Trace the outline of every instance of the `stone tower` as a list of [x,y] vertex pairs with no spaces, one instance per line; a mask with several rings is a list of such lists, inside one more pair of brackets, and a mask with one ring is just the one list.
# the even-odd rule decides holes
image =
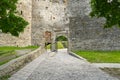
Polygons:
[[46,31],[51,32],[52,37],[51,38],[51,43],[56,36],[56,31],[60,32],[66,30],[64,29],[68,28],[68,25],[67,25],[69,21],[68,16],[67,18],[67,13],[66,4],[65,0],[33,0],[32,5],[32,35],[31,33],[32,41],[32,45],[41,45],[45,43],[45,33]]
[[[0,36],[0,45],[17,46],[21,46],[36,45],[40,45],[38,46],[44,45],[45,41],[45,32],[47,31],[52,33],[52,35],[51,39],[53,39],[56,37],[56,31],[59,32],[64,31],[67,27],[68,29],[68,24],[69,20],[67,16],[66,1],[67,0],[28,0],[22,1],[24,0],[19,0],[18,6],[18,10],[19,12],[22,16],[24,18],[29,22],[29,24],[23,33],[21,33],[19,37],[14,37],[9,34],[3,34],[1,31]],[[51,40],[52,43],[53,40]]]

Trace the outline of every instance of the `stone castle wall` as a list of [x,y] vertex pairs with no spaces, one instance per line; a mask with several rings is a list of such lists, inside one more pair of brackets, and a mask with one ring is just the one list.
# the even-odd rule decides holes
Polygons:
[[120,48],[120,29],[118,28],[103,29],[103,27],[102,27],[105,21],[105,19],[101,18],[97,19],[99,18],[91,18],[89,15],[90,10],[91,12],[89,1],[91,0],[68,0],[70,1],[68,7],[68,8],[70,12],[70,22],[69,26],[70,30],[70,44],[71,42],[70,48],[73,50],[119,50]]
[[71,18],[70,23],[70,39],[72,44],[71,45],[72,50],[119,50],[120,48],[120,30],[119,28],[115,28],[103,29],[101,25],[104,23],[100,23],[101,21],[101,19],[92,19],[87,16],[82,18],[81,17],[77,17]]
[[0,45],[5,46],[26,46],[31,45],[31,14],[32,8],[31,4],[32,6],[32,1],[28,0],[22,1],[24,0],[20,0],[18,3],[18,9],[19,13],[23,16],[21,17],[25,17],[23,18],[29,22],[29,24],[24,31],[24,32],[21,33],[19,37],[15,37],[10,35],[11,34],[5,34],[1,32],[0,33]]
[[0,32],[0,45],[8,45],[17,46],[38,45],[44,45],[45,41],[45,32],[47,31],[52,33],[52,43],[54,43],[55,39],[58,34],[57,33],[64,31],[68,31],[68,38],[70,45],[69,43],[69,48],[72,50],[119,50],[120,48],[120,38],[119,33],[120,35],[120,29],[118,28],[103,29],[103,27],[102,27],[105,21],[105,19],[103,18],[92,18],[89,16],[90,10],[91,12],[90,3],[89,5],[90,0],[30,0],[24,0],[26,1],[20,0],[18,5],[18,9],[19,11],[22,15],[29,23],[28,27],[27,27],[23,33],[22,32],[18,38],[14,37],[9,34],[5,34]]
[[62,0],[33,0],[32,7],[33,5],[32,10],[32,36],[31,34],[32,38],[32,45],[43,45],[41,44],[45,43],[45,35],[44,35],[46,31],[50,31],[51,32],[53,37],[54,37],[54,30],[61,30],[65,29],[65,26],[63,25],[67,25],[69,19],[67,18],[66,9],[66,5],[64,1]]

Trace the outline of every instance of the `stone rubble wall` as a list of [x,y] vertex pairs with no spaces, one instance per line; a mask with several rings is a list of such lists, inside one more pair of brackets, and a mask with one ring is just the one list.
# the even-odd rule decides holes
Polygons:
[[45,52],[45,49],[41,47],[37,49],[36,50],[29,53],[18,58],[14,59],[7,63],[1,66],[0,67],[0,77],[7,75],[10,75],[14,73],[14,71],[18,70],[20,68],[26,64],[30,62],[38,57],[43,53]]
[[18,5],[18,11],[25,20],[29,22],[29,24],[24,31],[24,32],[21,33],[19,37],[15,37],[10,34],[5,34],[1,32],[0,33],[0,46],[26,46],[31,45],[31,22],[32,18],[31,17],[32,5],[32,1],[28,0],[23,1],[25,0],[19,0]]
[[71,42],[70,46],[71,50],[105,50],[103,51],[108,50],[119,50],[120,48],[120,29],[115,27],[114,28],[104,29],[103,26],[104,22],[105,24],[105,19],[103,18],[92,18],[89,16],[90,10],[91,12],[90,3],[89,5],[90,0],[69,0],[69,3],[68,8],[70,12],[69,11],[70,15],[70,21],[69,25],[70,35],[70,44]]
[[[120,48],[120,29],[118,28],[114,28],[116,27],[107,29],[102,28],[103,23],[102,23],[101,19],[92,19],[88,17],[84,18],[86,17],[83,18],[79,17],[75,17],[70,19],[71,20],[70,33],[71,46],[72,50],[119,50]],[[83,24],[82,22],[83,20]]]

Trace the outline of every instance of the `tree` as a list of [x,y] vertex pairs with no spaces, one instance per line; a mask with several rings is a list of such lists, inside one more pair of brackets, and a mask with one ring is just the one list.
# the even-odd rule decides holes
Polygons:
[[104,26],[106,28],[112,27],[112,26],[116,25],[120,27],[120,0],[91,0],[91,4],[92,12],[89,14],[93,17],[105,17],[106,18],[106,22]]
[[22,17],[18,16],[18,13],[16,9],[17,9],[17,6],[18,0],[0,0],[0,30],[4,33],[9,33],[13,35],[14,36],[19,36],[20,32],[23,32],[25,27],[28,25],[28,22],[23,19]]
[[67,41],[67,38],[64,36],[60,36],[55,39],[58,41]]

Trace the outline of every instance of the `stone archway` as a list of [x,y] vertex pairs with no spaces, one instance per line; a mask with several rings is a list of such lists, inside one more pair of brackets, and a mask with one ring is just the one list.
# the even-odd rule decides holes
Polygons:
[[61,36],[65,36],[63,37],[67,38],[67,51],[69,51],[69,40],[70,42],[69,37],[69,32],[67,31],[62,31],[58,32],[54,32],[54,37],[53,38],[51,48],[52,46],[51,51],[56,52],[58,51],[58,47],[57,40],[56,39]]

